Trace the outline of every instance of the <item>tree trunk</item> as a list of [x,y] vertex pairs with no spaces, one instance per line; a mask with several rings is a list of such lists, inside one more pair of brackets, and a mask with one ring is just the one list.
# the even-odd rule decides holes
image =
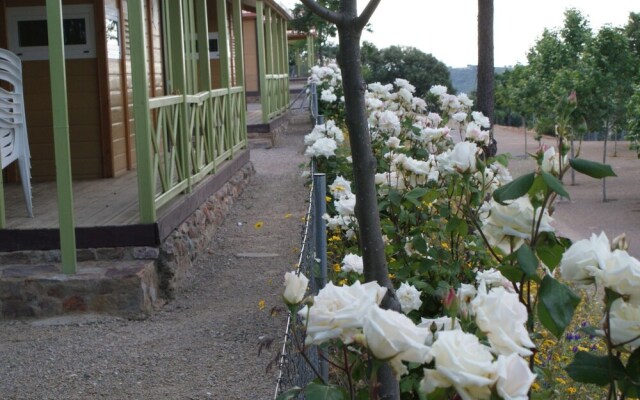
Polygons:
[[[606,164],[607,151],[607,147],[609,132],[609,123],[607,122],[605,134],[605,136],[603,148],[603,164]],[[606,178],[602,178],[602,188],[603,202],[607,202],[606,189]]]
[[[363,257],[365,282],[376,281],[390,290],[380,306],[384,308],[400,311],[400,306],[393,292],[393,287],[388,274],[377,201],[377,192],[375,183],[376,163],[372,150],[364,97],[366,87],[360,67],[360,33],[348,25],[339,28],[339,63],[342,71],[346,118],[353,164],[356,205],[355,212],[359,226],[359,242]],[[378,379],[380,384],[379,399],[400,399],[398,384],[390,367],[386,365],[379,370]]]
[[[358,237],[364,264],[364,276],[366,282],[375,281],[380,285],[389,289],[380,307],[401,312],[400,304],[396,296],[388,273],[378,209],[375,175],[377,164],[372,149],[364,96],[366,88],[361,69],[360,44],[362,31],[380,0],[371,0],[359,18],[357,12],[357,0],[341,0],[338,13],[323,8],[312,0],[300,0],[318,15],[336,24],[339,38],[338,62],[341,69],[345,103],[346,123],[348,130],[354,176],[356,203],[355,212],[359,227]],[[384,364],[378,371],[377,381],[378,387],[374,390],[379,400],[400,400],[400,394],[398,382],[389,364]]]
[[[477,80],[477,107],[485,116],[489,118],[492,127],[494,123],[494,56],[493,27],[494,11],[493,0],[478,0],[478,57]],[[488,154],[488,156],[493,156],[497,150],[494,142],[489,148],[494,154]],[[491,140],[494,141],[492,128],[491,131]]]

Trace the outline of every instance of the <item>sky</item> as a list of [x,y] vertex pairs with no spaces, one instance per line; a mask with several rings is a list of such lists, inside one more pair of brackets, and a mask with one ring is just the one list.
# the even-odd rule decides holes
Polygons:
[[[477,0],[382,0],[370,22],[373,32],[363,34],[363,39],[373,43],[379,48],[385,48],[393,45],[412,46],[432,55],[449,67],[463,67],[477,64]],[[627,23],[630,12],[640,12],[640,0],[494,0],[494,66],[511,66],[518,63],[526,64],[526,54],[540,36],[545,28],[553,29],[562,27],[564,16],[564,11],[569,8],[576,8],[585,16],[595,33],[602,25],[623,26]],[[297,0],[278,0],[285,6],[292,8]],[[361,0],[357,3],[362,9],[367,1]]]

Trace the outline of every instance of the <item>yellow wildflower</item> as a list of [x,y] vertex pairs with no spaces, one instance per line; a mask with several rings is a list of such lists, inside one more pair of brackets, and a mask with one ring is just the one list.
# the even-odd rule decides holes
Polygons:
[[265,300],[260,300],[258,303],[258,307],[260,311],[264,310],[264,309],[266,305],[266,304]]
[[396,275],[391,273],[388,274],[389,279],[395,279],[396,277]]
[[338,281],[338,285],[342,286],[347,284],[348,283],[347,279],[342,279]]
[[259,221],[254,224],[255,229],[261,229],[263,227],[264,223],[265,222]]
[[557,377],[555,379],[557,383],[562,384],[563,384],[563,385],[567,383],[563,378]]
[[575,394],[577,391],[578,390],[574,387],[569,387],[565,390],[570,394]]
[[441,242],[441,247],[445,250],[449,250],[450,248],[449,244],[445,242]]
[[293,215],[290,213],[286,213],[288,214],[285,214],[284,218],[287,219],[291,218]]
[[539,383],[535,382],[531,385],[531,389],[534,391],[536,391],[540,390],[541,386],[540,387]]
[[330,202],[332,199],[330,196],[326,196],[325,200],[327,201],[325,202]]
[[339,273],[341,271],[341,267],[340,264],[337,263],[333,265],[333,268],[334,272]]

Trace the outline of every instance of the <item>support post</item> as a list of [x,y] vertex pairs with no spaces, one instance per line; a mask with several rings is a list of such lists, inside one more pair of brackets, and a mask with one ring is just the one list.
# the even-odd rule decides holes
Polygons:
[[211,91],[211,66],[209,58],[209,34],[208,29],[207,6],[206,0],[197,0],[196,5],[196,28],[198,43],[202,43],[203,45],[198,46],[199,61],[198,59],[199,82],[198,91]]
[[133,109],[135,125],[135,134],[140,217],[142,223],[152,223],[156,221],[154,175],[152,160],[151,137],[151,120],[149,108],[149,96],[147,86],[147,66],[143,11],[143,0],[128,0],[129,24],[132,84],[133,90]]
[[60,246],[62,261],[62,273],[67,274],[74,274],[77,270],[76,246],[73,207],[72,179],[67,96],[62,11],[61,0],[47,0],[46,7],[49,44],[49,65],[50,69],[54,143],[59,220],[60,240]]
[[[314,246],[315,250],[315,259],[319,260],[320,278],[313,278],[318,281],[316,285],[318,291],[325,287],[327,282],[327,245],[326,222],[323,217],[326,212],[326,175],[322,173],[314,173],[313,177],[314,209],[314,214],[315,242]],[[324,381],[328,383],[328,368],[327,357],[322,356],[322,350],[318,348],[320,363],[320,373]]]
[[267,123],[269,119],[268,112],[269,114],[269,103],[267,77],[267,65],[265,55],[266,51],[264,17],[264,4],[263,0],[256,0],[256,23],[258,55],[259,82],[260,98],[262,114],[262,122]]

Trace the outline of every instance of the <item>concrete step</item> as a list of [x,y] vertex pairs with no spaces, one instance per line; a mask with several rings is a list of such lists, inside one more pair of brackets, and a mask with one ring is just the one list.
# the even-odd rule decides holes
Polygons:
[[66,275],[61,273],[61,266],[57,264],[16,265],[0,265],[0,319],[9,319],[30,317],[43,318],[66,314],[91,313],[109,314],[132,319],[140,319],[148,317],[153,310],[162,303],[156,266],[154,260],[134,260],[130,261],[95,261],[79,263],[76,274]]

